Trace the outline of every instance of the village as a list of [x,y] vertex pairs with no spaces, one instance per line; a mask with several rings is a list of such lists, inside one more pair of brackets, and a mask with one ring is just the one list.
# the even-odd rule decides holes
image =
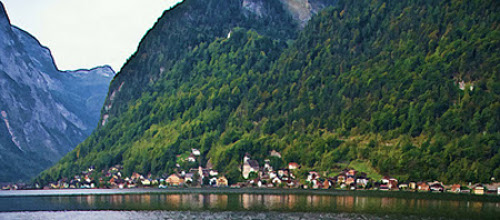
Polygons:
[[[193,168],[155,178],[150,174],[145,176],[136,172],[126,177],[122,175],[122,165],[116,165],[106,170],[98,172],[93,165],[72,179],[64,178],[43,187],[36,184],[31,188],[40,189],[92,189],[101,188],[114,189],[137,188],[158,188],[162,189],[173,188],[227,187],[234,188],[278,188],[282,189],[347,190],[406,191],[425,192],[444,192],[483,195],[500,195],[500,182],[485,184],[480,183],[464,185],[456,184],[447,185],[437,181],[428,182],[422,181],[399,182],[398,179],[388,176],[378,179],[369,178],[367,174],[353,169],[344,169],[334,176],[322,176],[319,171],[306,171],[305,175],[299,176],[300,164],[293,162],[288,163],[288,166],[276,169],[270,165],[270,159],[265,159],[262,167],[257,160],[252,160],[251,155],[247,153],[244,157],[240,168],[241,176],[245,181],[230,183],[224,175],[213,168],[209,162],[206,167]],[[194,164],[200,155],[200,150],[193,149],[187,158],[182,159]],[[30,189],[26,185],[11,184],[2,186],[2,190]],[[281,158],[281,154],[274,150],[269,153],[269,157]]]

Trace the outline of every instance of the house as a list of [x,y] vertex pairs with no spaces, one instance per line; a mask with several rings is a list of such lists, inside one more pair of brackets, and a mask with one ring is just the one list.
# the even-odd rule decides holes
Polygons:
[[331,181],[327,179],[323,182],[322,187],[324,189],[330,189],[332,186],[333,185]]
[[450,192],[456,193],[460,193],[461,189],[461,185],[459,184],[453,184],[451,187]]
[[277,175],[279,176],[277,177],[283,178],[284,176],[288,177],[289,175],[289,170],[278,170]]
[[397,183],[398,181],[398,180],[392,177],[386,176],[385,176],[381,179],[381,183],[384,184],[389,184],[390,182],[391,181],[392,181]]
[[226,178],[223,176],[222,176],[218,178],[216,182],[217,187],[226,187],[228,186],[228,182],[227,178]]
[[401,183],[403,184],[399,184],[399,186],[398,186],[400,190],[408,190],[409,186],[407,183]]
[[321,176],[315,171],[310,171],[309,173],[306,181],[309,182],[313,182],[311,181],[315,180]]
[[370,181],[371,180],[365,177],[361,177],[361,178],[356,179],[356,185],[360,186],[364,188],[366,188],[366,187]]
[[280,179],[277,177],[276,177],[272,179],[272,183],[276,186],[278,186],[282,183],[281,179]]
[[270,153],[271,158],[272,157],[276,157],[281,158],[281,154],[278,152],[274,150],[273,149]]
[[484,187],[486,191],[486,193],[490,194],[494,194],[498,193],[498,187],[500,187],[500,183],[492,183],[490,184],[485,184]]
[[192,153],[188,156],[187,161],[190,162],[196,162],[196,158],[194,154]]
[[472,190],[474,194],[479,195],[483,195],[485,192],[485,188],[482,184],[478,183],[479,184],[475,184],[472,186]]
[[194,173],[188,172],[190,173],[186,173],[184,176],[184,182],[187,183],[193,183],[193,181]]
[[398,190],[398,180],[392,177],[386,176],[384,176],[381,180],[380,182],[382,183],[381,186],[382,189],[382,185],[386,185],[388,189],[393,190]]
[[291,170],[300,169],[300,165],[298,163],[294,162],[290,162],[288,165],[288,169]]
[[321,180],[320,179],[316,179],[312,181],[312,188],[315,189],[321,189],[323,186],[323,184]]
[[351,177],[349,177],[345,180],[345,184],[348,186],[352,186],[350,185],[353,184],[356,182],[355,178]]
[[192,154],[195,156],[200,156],[201,154],[199,150],[197,149],[193,149],[195,148],[191,149],[192,150]]
[[209,184],[211,186],[217,186],[218,180],[218,178],[216,177],[212,177],[211,179],[210,177]]
[[265,163],[263,168],[264,172],[268,172],[273,171],[273,167],[270,165],[270,161],[271,160],[267,159],[266,158]]
[[462,81],[460,82],[459,83],[459,89],[461,90],[465,90],[465,83],[466,82]]
[[380,184],[379,189],[379,190],[388,191],[390,189],[388,184]]
[[255,178],[257,179],[253,179],[248,182],[250,185],[257,185],[259,187],[263,186],[262,185],[262,183],[259,178]]
[[439,182],[436,181],[429,184],[429,189],[434,192],[443,192],[444,190],[444,186]]
[[353,169],[351,169],[347,172],[347,176],[350,177],[355,177],[355,175],[359,172]]
[[275,171],[271,171],[270,173],[269,171],[269,178],[272,179],[273,179],[278,176],[276,172]]
[[141,179],[142,175],[138,174],[140,173],[133,172],[132,176],[131,177],[132,180],[137,180]]
[[422,183],[418,183],[417,186],[418,191],[429,191],[430,189],[429,185],[425,182],[420,182]]
[[259,172],[259,165],[257,161],[255,160],[251,160],[248,154],[246,156],[245,154],[244,161],[242,170],[242,174],[243,178],[248,179],[251,172]]
[[336,177],[338,183],[344,183],[346,179],[346,176],[343,174],[341,174]]
[[408,184],[410,189],[413,190],[417,189],[417,183],[415,182],[411,182]]
[[212,176],[218,176],[219,174],[217,170],[209,170],[209,175]]
[[181,175],[179,175],[175,173],[171,175],[166,179],[166,183],[169,185],[174,186],[179,186],[183,184],[184,183],[184,179],[179,176]]
[[143,179],[142,181],[141,179],[141,184],[144,186],[150,186],[151,184],[151,180],[147,179]]

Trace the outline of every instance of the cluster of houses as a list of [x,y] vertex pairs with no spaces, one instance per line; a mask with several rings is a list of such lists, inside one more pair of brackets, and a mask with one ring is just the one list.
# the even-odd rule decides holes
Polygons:
[[[242,177],[248,181],[230,185],[235,188],[244,187],[256,187],[265,188],[280,187],[312,189],[333,189],[360,190],[402,191],[437,192],[470,193],[479,195],[488,194],[496,194],[500,195],[500,183],[484,184],[478,183],[473,185],[463,186],[459,184],[446,185],[439,181],[427,182],[423,181],[417,182],[410,181],[401,183],[395,178],[386,176],[379,180],[375,180],[368,178],[366,173],[351,169],[346,169],[342,171],[337,175],[332,177],[326,176],[321,176],[319,172],[315,171],[309,171],[305,179],[296,178],[294,170],[300,169],[300,165],[293,162],[289,163],[287,168],[275,170],[270,165],[268,160],[264,160],[264,166],[260,167],[256,160],[251,160],[250,155],[246,154],[243,160],[242,171]],[[272,150],[269,156],[281,157],[280,153]]]
[[[298,163],[292,162],[288,163],[286,167],[276,169],[271,166],[271,160],[265,159],[262,167],[259,162],[251,159],[251,155],[247,153],[244,157],[240,168],[243,181],[229,185],[228,179],[213,168],[209,161],[204,169],[200,164],[197,168],[192,168],[187,171],[182,170],[168,175],[164,175],[160,178],[152,178],[151,174],[144,176],[135,172],[129,177],[123,177],[122,172],[123,166],[116,165],[100,173],[96,173],[95,167],[90,167],[72,179],[63,178],[42,188],[47,189],[79,189],[102,188],[117,188],[156,187],[160,188],[177,187],[225,187],[238,188],[247,187],[270,188],[288,188],[321,189],[366,190],[397,191],[443,192],[483,194],[500,194],[500,183],[484,184],[477,184],[465,186],[458,184],[446,185],[439,181],[427,182],[400,182],[395,178],[386,176],[379,180],[368,178],[367,174],[353,169],[345,169],[335,176],[322,175],[317,171],[299,172],[301,167]],[[193,149],[189,157],[182,159],[191,162],[196,162],[201,153],[197,149]],[[13,184],[3,186],[2,190],[13,190],[21,188]],[[281,154],[274,150],[269,153],[269,158],[275,157],[281,160]],[[41,187],[35,184],[35,188]]]

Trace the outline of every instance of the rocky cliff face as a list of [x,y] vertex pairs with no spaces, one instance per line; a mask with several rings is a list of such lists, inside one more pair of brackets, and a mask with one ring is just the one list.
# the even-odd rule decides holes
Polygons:
[[106,66],[88,70],[67,71],[63,72],[58,70],[54,62],[49,49],[45,48],[30,34],[10,24],[6,11],[0,2],[0,140],[0,182],[21,180],[29,178],[51,165],[68,152],[89,135],[98,122],[101,107],[105,97],[109,84],[115,73],[110,67]]
[[330,5],[333,5],[337,0],[280,0],[284,6],[290,13],[294,19],[298,22],[301,27],[304,27],[311,18],[311,17],[322,9]]

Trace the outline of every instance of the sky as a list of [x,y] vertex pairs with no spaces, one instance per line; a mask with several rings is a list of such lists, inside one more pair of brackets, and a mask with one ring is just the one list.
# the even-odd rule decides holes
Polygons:
[[109,65],[118,72],[127,59],[135,52],[140,41],[144,35],[155,23],[165,10],[169,9],[182,0],[1,0],[5,7],[12,24],[30,33],[44,45],[50,49],[57,65],[60,70],[88,69],[98,66]]

